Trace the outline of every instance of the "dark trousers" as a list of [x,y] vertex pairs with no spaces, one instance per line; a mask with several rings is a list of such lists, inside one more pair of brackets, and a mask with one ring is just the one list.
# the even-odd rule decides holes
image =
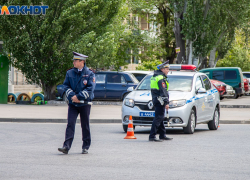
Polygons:
[[69,149],[70,149],[74,138],[75,130],[75,126],[78,115],[79,114],[80,114],[80,118],[82,133],[82,140],[83,142],[82,149],[89,149],[91,142],[90,130],[89,123],[89,118],[91,106],[90,105],[80,106],[82,107],[77,107],[73,105],[69,104],[68,109],[68,122],[65,135],[65,141],[63,145],[63,146]]
[[164,106],[157,104],[155,106],[155,116],[153,120],[152,127],[151,125],[151,130],[149,138],[155,138],[156,136],[157,130],[158,130],[160,138],[163,138],[166,134],[166,132],[164,124],[164,118],[165,110],[165,106]]

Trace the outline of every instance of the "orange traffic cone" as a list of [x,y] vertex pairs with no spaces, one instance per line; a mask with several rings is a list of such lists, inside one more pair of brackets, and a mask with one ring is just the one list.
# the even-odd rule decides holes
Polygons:
[[137,139],[134,135],[133,125],[132,116],[129,116],[129,122],[127,132],[127,136],[123,139]]

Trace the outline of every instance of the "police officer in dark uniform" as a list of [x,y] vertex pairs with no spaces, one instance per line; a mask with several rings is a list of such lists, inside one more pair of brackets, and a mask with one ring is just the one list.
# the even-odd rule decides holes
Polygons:
[[[167,138],[164,123],[164,119],[165,109],[168,110],[169,108],[169,95],[168,90],[169,84],[167,80],[167,75],[169,71],[169,61],[166,62],[157,66],[158,70],[153,72],[155,73],[154,74],[151,79],[151,88],[152,100],[155,107],[155,116],[151,127],[151,131],[149,137],[149,141],[153,141],[160,142],[164,140],[171,140],[174,138]],[[158,129],[159,135],[159,139],[155,137]]]
[[67,154],[71,147],[74,138],[76,119],[77,121],[78,114],[80,114],[80,118],[82,131],[82,139],[83,143],[82,148],[82,154],[87,154],[91,143],[90,129],[89,124],[89,118],[91,106],[91,102],[94,97],[94,91],[96,83],[95,82],[95,74],[87,67],[85,63],[87,56],[79,53],[73,52],[74,57],[73,60],[74,68],[67,71],[65,80],[63,84],[66,95],[69,102],[68,107],[68,120],[65,137],[65,140],[62,148],[58,148],[58,151],[63,152],[61,153]]

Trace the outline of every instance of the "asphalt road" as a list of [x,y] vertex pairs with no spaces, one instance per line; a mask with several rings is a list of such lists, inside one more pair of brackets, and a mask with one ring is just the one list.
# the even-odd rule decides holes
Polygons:
[[0,123],[0,180],[11,179],[61,179],[113,179],[137,179],[188,179],[203,180],[201,179],[236,180],[245,180],[250,178],[250,145],[249,141],[250,133],[250,125],[221,125],[217,131],[209,131],[206,125],[198,125],[194,135],[187,135],[183,134],[182,129],[167,129],[168,136],[173,137],[175,140],[158,143],[148,141],[149,128],[138,127],[135,132],[136,140],[124,140],[125,135],[120,124],[91,124],[92,144],[87,155],[81,155],[81,141],[80,124],[76,125],[76,133],[72,148],[67,156],[56,151],[63,143],[66,124],[40,123]]

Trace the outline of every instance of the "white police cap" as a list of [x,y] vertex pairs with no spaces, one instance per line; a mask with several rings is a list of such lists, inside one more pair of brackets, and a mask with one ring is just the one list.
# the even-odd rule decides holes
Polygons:
[[169,60],[157,66],[157,69],[168,68],[169,68]]
[[75,52],[73,52],[73,60],[87,60],[85,59],[89,57],[88,56]]

